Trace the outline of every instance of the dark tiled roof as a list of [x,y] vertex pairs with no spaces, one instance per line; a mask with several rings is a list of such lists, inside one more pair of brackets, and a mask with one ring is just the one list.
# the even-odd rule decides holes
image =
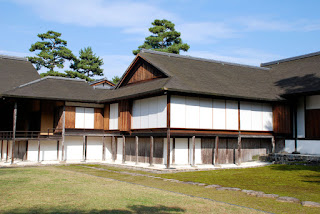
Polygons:
[[30,62],[28,62],[25,58],[9,57],[11,56],[0,55],[0,95],[4,92],[8,90],[10,90],[20,85],[40,78],[40,76]]
[[60,100],[76,101],[91,102],[98,102],[99,98],[102,93],[108,93],[110,90],[95,89],[91,86],[84,80],[80,80],[67,78],[57,77],[49,77],[42,78],[22,85],[12,90],[5,92],[4,96],[12,97],[33,98],[41,99]]
[[221,96],[260,100],[275,100],[280,99],[273,84],[270,69],[224,62],[190,57],[164,53],[153,51],[142,51],[139,55],[144,59],[159,69],[167,74],[170,78],[164,86],[168,90],[185,92]]
[[274,63],[265,63],[261,65],[271,68],[274,85],[280,95],[288,95],[304,93],[311,93],[320,91],[320,52],[314,53],[300,56],[277,61]]

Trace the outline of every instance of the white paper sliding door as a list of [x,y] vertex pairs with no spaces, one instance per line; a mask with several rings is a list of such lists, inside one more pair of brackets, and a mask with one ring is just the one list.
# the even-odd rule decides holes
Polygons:
[[118,103],[112,103],[114,104],[110,104],[110,108],[109,123],[109,129],[112,130],[117,130],[118,128]]

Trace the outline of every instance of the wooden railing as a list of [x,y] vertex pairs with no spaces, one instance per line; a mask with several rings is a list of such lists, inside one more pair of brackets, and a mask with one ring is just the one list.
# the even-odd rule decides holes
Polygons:
[[[23,138],[27,138],[29,139],[36,138],[44,138],[57,137],[61,136],[62,130],[60,129],[54,129],[50,128],[52,129],[48,129],[47,134],[43,134],[39,131],[16,131],[15,139]],[[13,131],[0,131],[0,139],[12,139],[13,137]]]

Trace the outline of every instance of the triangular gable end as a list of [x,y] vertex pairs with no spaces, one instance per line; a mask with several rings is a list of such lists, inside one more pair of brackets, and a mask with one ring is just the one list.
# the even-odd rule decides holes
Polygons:
[[118,88],[128,85],[149,81],[160,78],[164,78],[168,76],[166,75],[154,66],[139,56],[137,56],[137,57],[127,71],[121,80],[121,81],[117,87]]

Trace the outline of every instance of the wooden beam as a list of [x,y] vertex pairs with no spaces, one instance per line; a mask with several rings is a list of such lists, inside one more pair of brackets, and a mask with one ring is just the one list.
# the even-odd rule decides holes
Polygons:
[[122,136],[123,142],[123,149],[122,154],[123,152],[122,157],[122,162],[124,165],[126,158],[125,144],[125,136],[124,135]]
[[195,136],[193,136],[192,139],[192,155],[193,153],[192,158],[192,166],[195,166]]
[[138,136],[135,136],[135,152],[136,162],[136,166],[138,163],[138,148],[139,140]]
[[17,115],[17,102],[14,103],[13,119],[13,136],[12,145],[12,149],[11,164],[15,163],[14,162],[14,153],[15,145],[16,131]]
[[59,161],[59,140],[57,140],[57,161]]
[[215,139],[215,152],[214,157],[215,155],[214,164],[217,165],[219,160],[218,158],[219,150],[219,148],[218,150],[219,146],[219,136],[216,136]]
[[153,166],[153,152],[154,148],[153,150],[154,146],[154,140],[153,136],[150,136],[150,166]]
[[40,140],[38,140],[38,162],[40,162]]
[[62,138],[61,142],[62,150],[62,156],[61,161],[65,161],[65,150],[64,152],[65,148],[64,150],[65,135],[65,106],[63,106],[62,121]]
[[238,139],[238,165],[241,165],[241,149],[242,145],[241,141],[241,137],[239,134]]
[[102,161],[105,161],[105,138],[103,135],[102,140],[102,144],[103,142],[102,149]]
[[274,155],[275,151],[275,138],[274,135],[271,139],[272,147],[272,152]]
[[116,152],[115,146],[116,142],[115,144],[115,138],[116,137],[112,136],[111,146],[112,154],[112,161],[114,162],[116,159],[116,155],[115,152],[116,154],[115,150]]

